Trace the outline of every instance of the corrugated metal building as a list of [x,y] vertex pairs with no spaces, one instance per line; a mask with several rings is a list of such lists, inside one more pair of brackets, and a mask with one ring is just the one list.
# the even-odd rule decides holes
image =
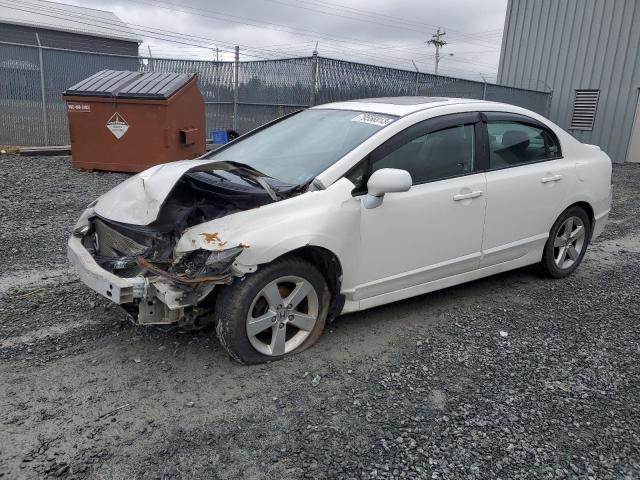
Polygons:
[[640,161],[640,0],[509,0],[507,9],[498,76],[498,83],[523,88],[552,90],[549,118],[583,142],[601,146],[611,157],[614,162]]
[[10,4],[0,4],[0,42],[5,42],[37,46],[39,39],[41,46],[88,52],[93,52],[137,56],[140,39],[124,22],[111,12],[40,0],[23,0]]

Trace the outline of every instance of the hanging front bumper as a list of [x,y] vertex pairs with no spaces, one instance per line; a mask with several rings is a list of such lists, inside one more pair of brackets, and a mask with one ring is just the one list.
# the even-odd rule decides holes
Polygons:
[[118,304],[131,303],[136,299],[145,297],[148,284],[146,278],[142,277],[122,278],[112,273],[105,270],[97,264],[90,252],[86,250],[80,237],[70,236],[67,247],[67,254],[69,261],[77,268],[81,281],[101,295]]

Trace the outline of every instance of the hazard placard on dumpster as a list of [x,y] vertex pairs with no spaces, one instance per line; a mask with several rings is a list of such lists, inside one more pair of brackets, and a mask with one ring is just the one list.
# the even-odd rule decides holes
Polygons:
[[129,128],[129,125],[120,114],[116,112],[109,120],[106,125],[106,126],[117,139],[120,139],[126,133]]

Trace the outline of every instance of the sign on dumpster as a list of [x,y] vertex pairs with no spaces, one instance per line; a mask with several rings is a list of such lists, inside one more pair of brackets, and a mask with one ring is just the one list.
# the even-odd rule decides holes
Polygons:
[[106,125],[107,127],[116,138],[119,139],[126,133],[129,128],[129,125],[120,114],[116,112],[109,120]]
[[67,105],[68,111],[71,112],[90,113],[91,111],[90,104],[82,103],[74,103],[69,102]]

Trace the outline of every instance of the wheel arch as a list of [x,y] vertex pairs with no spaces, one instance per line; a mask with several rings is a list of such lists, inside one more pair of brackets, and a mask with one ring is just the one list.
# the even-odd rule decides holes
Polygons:
[[563,212],[573,207],[578,207],[583,209],[587,214],[589,218],[590,224],[590,230],[589,234],[592,235],[593,231],[593,227],[595,223],[595,212],[592,206],[589,202],[585,201],[577,201],[566,207]]
[[285,257],[292,256],[300,258],[307,261],[316,267],[325,279],[331,295],[331,299],[327,318],[327,322],[334,320],[341,312],[346,298],[341,294],[341,290],[343,270],[340,260],[336,254],[330,250],[324,247],[309,244],[292,250],[278,257],[272,261]]

